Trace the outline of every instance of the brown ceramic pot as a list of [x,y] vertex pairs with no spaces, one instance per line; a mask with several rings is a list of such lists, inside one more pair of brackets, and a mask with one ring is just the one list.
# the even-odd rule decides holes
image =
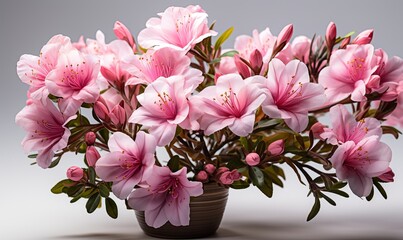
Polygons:
[[221,222],[227,201],[228,195],[228,189],[217,185],[216,183],[203,184],[204,193],[198,197],[192,197],[190,201],[190,222],[189,226],[173,226],[168,222],[160,228],[155,228],[148,226],[145,222],[144,212],[140,211],[135,211],[138,222],[143,231],[148,235],[153,237],[177,239],[200,238],[210,236],[216,232]]

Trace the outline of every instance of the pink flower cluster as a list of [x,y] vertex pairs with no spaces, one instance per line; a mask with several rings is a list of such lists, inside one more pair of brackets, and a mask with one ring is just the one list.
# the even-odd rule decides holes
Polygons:
[[[22,143],[25,152],[37,152],[37,164],[44,169],[50,167],[53,159],[71,151],[84,154],[87,169],[72,165],[67,171],[67,177],[75,184],[83,184],[95,177],[120,199],[128,199],[129,207],[144,212],[147,224],[158,229],[168,221],[175,226],[189,225],[190,198],[203,194],[202,183],[215,182],[224,187],[232,187],[235,183],[258,184],[260,189],[275,181],[252,180],[251,168],[264,177],[282,174],[269,168],[286,161],[290,166],[298,161],[288,156],[305,151],[303,157],[311,156],[311,149],[305,149],[306,142],[328,145],[333,151],[312,153],[325,159],[332,165],[339,180],[348,182],[353,193],[360,197],[369,195],[375,181],[391,182],[394,175],[389,166],[391,159],[391,149],[381,141],[383,120],[392,125],[403,125],[403,60],[398,57],[390,57],[381,49],[376,49],[371,44],[373,30],[364,31],[351,41],[350,37],[337,38],[336,25],[330,22],[323,41],[321,37],[310,39],[304,36],[296,36],[292,41],[293,25],[288,25],[275,37],[268,28],[260,32],[254,30],[251,36],[244,35],[236,37],[234,49],[221,49],[221,45],[211,45],[212,38],[218,34],[208,26],[207,14],[199,5],[186,7],[170,7],[157,17],[149,19],[137,37],[138,45],[127,27],[120,22],[115,23],[114,32],[118,39],[106,44],[103,32],[98,31],[95,39],[81,39],[73,44],[67,36],[55,35],[43,46],[38,56],[23,55],[17,63],[17,73],[21,81],[29,85],[27,105],[16,115],[16,123],[28,132]],[[165,147],[174,164],[158,160],[157,147]],[[328,127],[317,121],[318,114],[330,112],[332,125]],[[91,108],[93,118],[86,118],[80,108]],[[344,107],[345,103],[353,104],[352,113]],[[227,158],[238,158],[240,167]],[[294,165],[303,170],[306,163],[302,161],[301,165]],[[86,185],[99,187],[94,181]]]

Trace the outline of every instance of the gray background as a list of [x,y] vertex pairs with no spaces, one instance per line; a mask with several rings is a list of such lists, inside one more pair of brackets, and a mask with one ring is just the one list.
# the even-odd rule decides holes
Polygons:
[[[112,28],[116,20],[123,21],[135,34],[144,28],[146,20],[171,5],[184,6],[191,4],[201,4],[208,14],[210,22],[217,20],[216,29],[219,33],[231,26],[235,27],[233,36],[251,33],[253,29],[262,30],[269,26],[275,36],[288,23],[294,23],[294,36],[302,34],[311,37],[314,33],[323,34],[330,20],[336,22],[339,34],[345,34],[353,30],[357,32],[370,28],[375,28],[373,44],[386,50],[391,55],[403,56],[402,39],[403,35],[402,20],[403,1],[252,1],[127,1],[39,1],[1,0],[0,5],[0,61],[1,73],[0,102],[1,106],[0,141],[1,162],[0,179],[0,239],[145,239],[134,220],[134,214],[124,209],[123,203],[120,203],[120,216],[118,220],[109,219],[102,209],[91,215],[85,213],[84,202],[70,204],[65,196],[51,194],[49,190],[57,181],[65,177],[65,168],[79,164],[80,158],[68,157],[57,169],[45,170],[29,165],[30,161],[23,153],[20,143],[25,133],[13,123],[15,115],[24,106],[27,87],[17,77],[15,67],[20,55],[27,53],[36,55],[51,36],[60,33],[69,36],[75,41],[82,35],[95,39],[95,32],[99,29],[105,33],[108,42],[114,39]],[[402,140],[395,141],[389,137],[384,139],[394,149],[392,166],[397,175],[395,183],[385,186],[390,196],[386,202],[378,195],[369,203],[352,195],[347,201],[336,197],[338,207],[324,205],[318,217],[307,224],[305,220],[313,200],[306,197],[307,189],[296,182],[294,175],[289,174],[285,189],[275,189],[274,199],[267,199],[255,189],[244,191],[232,191],[222,226],[216,238],[229,239],[403,239],[403,220],[402,193],[403,185]],[[226,46],[231,47],[234,43],[231,37]]]

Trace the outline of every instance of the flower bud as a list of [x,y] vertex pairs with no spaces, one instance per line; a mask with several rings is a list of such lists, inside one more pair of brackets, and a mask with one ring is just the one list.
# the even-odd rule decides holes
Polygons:
[[284,151],[284,140],[282,139],[272,142],[268,147],[268,153],[269,151],[271,155],[276,156],[277,156],[283,153]]
[[230,170],[226,167],[222,167],[218,168],[218,169],[216,173],[217,177],[218,176],[224,173],[224,172],[228,172]]
[[350,44],[351,37],[346,37],[348,38],[343,39],[341,43],[340,44],[339,48],[341,49],[345,49],[346,48],[348,44]]
[[334,22],[330,22],[327,28],[326,33],[326,37],[325,35],[326,40],[326,44],[329,50],[331,51],[334,45],[336,39],[337,33],[337,31],[336,26]]
[[353,40],[353,43],[356,44],[362,45],[371,43],[373,36],[374,29],[370,29],[362,32]]
[[126,26],[122,23],[118,21],[116,21],[114,25],[113,31],[118,39],[126,41],[132,48],[134,52],[136,51],[136,47],[133,36],[132,35]]
[[310,130],[312,131],[314,138],[320,139],[322,140],[324,139],[320,136],[324,131],[325,126],[321,123],[319,122],[315,122],[317,123],[313,124]]
[[387,172],[383,173],[382,175],[378,176],[379,179],[385,182],[394,182],[394,177],[395,175],[391,168],[389,167]]
[[211,175],[215,172],[216,168],[213,164],[207,164],[204,166],[204,170],[210,175]]
[[94,109],[95,113],[102,121],[109,122],[110,120],[109,115],[109,111],[106,104],[103,100],[101,96],[94,105]]
[[84,175],[84,172],[82,168],[75,166],[73,166],[69,168],[66,173],[68,179],[69,179],[73,181],[78,181],[82,179]]
[[[280,46],[282,46],[284,47],[290,40],[292,36],[293,32],[293,25],[291,24],[289,24],[282,29],[277,38],[276,45],[275,49],[276,48]],[[278,51],[280,51],[279,49]]]
[[88,166],[93,167],[94,167],[98,159],[101,157],[97,149],[93,146],[89,146],[88,148],[87,146],[86,152],[85,154],[88,165]]
[[126,112],[123,106],[124,106],[123,100],[122,102],[114,107],[111,112],[109,116],[112,122],[115,126],[119,127],[123,126],[126,122]]
[[88,146],[90,146],[94,145],[94,144],[96,140],[96,134],[93,132],[87,132],[85,135],[85,141]]
[[261,52],[259,50],[255,49],[250,55],[250,64],[252,68],[252,69],[256,75],[259,74],[263,65],[263,58]]
[[235,181],[239,180],[241,178],[241,174],[235,169],[231,171],[229,171],[223,172],[219,177],[219,182],[225,185],[229,185],[233,183]]
[[255,166],[259,164],[260,162],[260,156],[256,153],[250,153],[246,156],[245,160],[246,162],[249,166]]
[[203,171],[198,172],[195,177],[196,180],[202,182],[207,182],[208,180],[208,175],[206,171],[202,170]]
[[250,77],[251,75],[249,68],[241,59],[239,55],[234,55],[234,60],[237,70],[242,77],[244,79]]

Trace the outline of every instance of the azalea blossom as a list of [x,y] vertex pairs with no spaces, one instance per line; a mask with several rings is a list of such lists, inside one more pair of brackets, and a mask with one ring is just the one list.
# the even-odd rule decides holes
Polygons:
[[186,176],[187,171],[185,167],[178,171],[173,173],[168,167],[160,167],[154,166],[153,177],[147,180],[149,187],[135,190],[128,199],[128,203],[130,207],[138,211],[144,211],[147,225],[157,228],[161,227],[168,221],[175,226],[185,226],[189,225],[190,215],[190,209],[189,205],[190,201],[190,197],[200,196],[203,192],[202,183],[198,182],[189,181]]
[[374,54],[374,48],[371,44],[361,45],[348,45],[346,49],[340,49],[335,51],[331,56],[329,66],[322,70],[319,75],[319,83],[324,86],[326,90],[325,93],[328,97],[329,103],[336,103],[350,96],[353,101],[360,101],[367,100],[365,96],[368,92],[367,89],[374,85],[374,82],[379,81],[379,76],[371,76],[376,71],[378,67],[377,63],[378,59]]
[[369,195],[371,191],[373,183],[372,178],[377,177],[389,171],[389,164],[391,160],[391,149],[384,143],[380,142],[378,136],[371,136],[361,140],[360,142],[356,143],[352,141],[348,141],[340,145],[329,160],[335,169],[337,177],[341,180],[347,180],[353,193],[360,197],[365,197]]
[[320,84],[310,83],[308,70],[305,64],[297,60],[290,61],[286,66],[281,60],[273,59],[270,63],[268,77],[264,82],[264,86],[266,89],[267,96],[262,106],[264,113],[273,118],[279,118],[284,119],[285,123],[293,130],[299,132],[303,131],[308,126],[308,111],[313,110],[323,105],[326,100],[323,87]]
[[38,153],[36,160],[39,166],[43,168],[48,168],[56,151],[61,150],[67,146],[68,140],[70,133],[69,129],[65,127],[65,124],[73,118],[60,112],[49,99],[43,101],[33,100],[31,104],[23,108],[16,116],[16,124],[25,129],[27,133],[26,137],[22,141],[23,148],[27,152],[37,151]]
[[135,110],[129,119],[129,122],[135,123],[139,123],[148,128],[150,133],[157,139],[157,146],[164,146],[170,142],[174,137],[177,125],[181,124],[187,117],[189,112],[189,105],[184,90],[184,78],[180,76],[173,76],[168,78],[161,77],[146,87],[143,94],[139,95],[137,99],[142,106]]
[[109,153],[97,160],[95,165],[95,169],[98,176],[105,181],[113,182],[112,189],[113,193],[120,199],[125,199],[131,192],[136,185],[145,181],[151,176],[154,163],[154,153],[156,149],[156,142],[153,136],[141,131],[137,133],[135,142],[134,140],[126,134],[119,132],[113,134],[108,141]]
[[166,47],[155,50],[153,49],[148,50],[145,54],[135,56],[132,62],[132,66],[128,67],[128,71],[134,76],[127,81],[127,85],[148,84],[153,82],[160,77],[164,77],[166,78],[177,75],[182,75],[185,79],[185,83],[184,90],[189,93],[193,91],[203,80],[202,71],[189,67],[191,62],[191,61],[184,51]]
[[340,105],[333,106],[330,110],[330,115],[332,124],[332,128],[324,128],[324,132],[319,135],[323,139],[327,139],[327,142],[331,144],[336,145],[349,141],[352,141],[356,143],[360,142],[364,138],[370,136],[375,136],[382,137],[382,132],[381,125],[380,121],[374,118],[365,118],[357,122],[354,117],[344,106],[339,104]]
[[60,54],[56,68],[49,73],[45,81],[46,85],[50,93],[58,97],[63,97],[60,101],[61,107],[63,112],[67,112],[69,114],[74,114],[83,103],[94,103],[97,99],[100,91],[96,81],[99,71],[100,66],[96,59],[90,55],[85,55],[74,49]]
[[245,136],[252,132],[255,119],[255,112],[265,98],[263,91],[259,90],[258,85],[259,79],[262,81],[264,77],[258,76],[251,77],[244,80],[242,78],[239,74],[230,74],[219,77],[217,80],[216,86],[211,86],[204,89],[196,96],[192,98],[192,101],[196,101],[198,109],[203,112],[203,113],[199,121],[200,123],[200,127],[207,136],[217,131],[227,127],[234,133],[239,136]]
[[169,47],[181,50],[187,51],[207,37],[213,36],[217,35],[215,31],[210,30],[207,24],[207,14],[194,6],[190,6],[189,8],[175,7],[170,7],[160,14],[160,18],[152,18],[147,21],[146,28],[141,31],[138,36],[138,43],[144,48],[156,48]]
[[30,85],[29,93],[31,98],[38,100],[47,98],[49,93],[47,88],[45,85],[45,80],[51,71],[56,68],[57,63],[61,48],[73,48],[69,38],[62,35],[53,36],[41,50],[39,56],[27,54],[22,55],[20,59],[17,64],[17,73],[21,80],[26,84]]

